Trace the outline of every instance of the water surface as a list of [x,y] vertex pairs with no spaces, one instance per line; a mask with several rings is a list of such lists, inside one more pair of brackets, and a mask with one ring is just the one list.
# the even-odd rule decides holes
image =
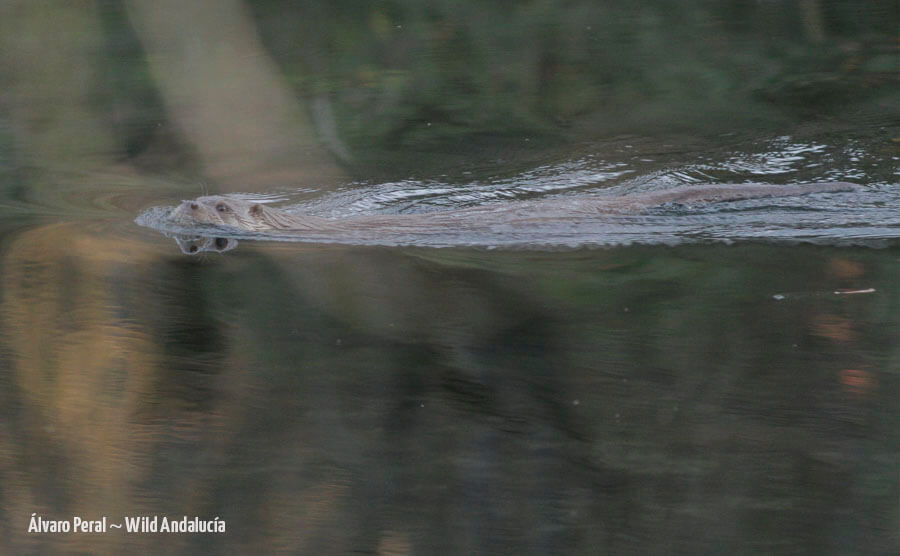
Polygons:
[[[370,3],[195,0],[186,11],[174,2],[134,0],[122,3],[13,3],[0,14],[0,225],[0,554],[176,554],[894,554],[900,545],[900,244],[900,139],[895,2],[679,2],[412,2]],[[208,193],[242,195],[328,218],[483,210],[485,225],[402,235],[375,243],[368,236],[293,238],[216,232],[225,243],[191,256],[169,236],[199,231],[172,227],[164,207]],[[519,200],[559,207],[589,195],[625,195],[707,183],[810,183],[847,180],[865,187],[859,192],[685,206],[584,219],[559,209],[539,225],[510,229],[491,219],[494,211]],[[225,520],[225,534],[28,533],[31,515],[53,520],[167,516]]]

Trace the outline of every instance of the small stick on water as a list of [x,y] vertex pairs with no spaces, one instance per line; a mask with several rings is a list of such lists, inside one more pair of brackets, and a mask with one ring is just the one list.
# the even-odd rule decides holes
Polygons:
[[[793,299],[797,299],[813,297],[819,297],[827,295],[827,292],[798,292],[796,293],[780,293],[772,295],[772,298],[778,301],[784,300],[789,298]],[[830,292],[835,295],[867,294],[876,292],[875,288],[869,288],[857,290],[841,289]]]

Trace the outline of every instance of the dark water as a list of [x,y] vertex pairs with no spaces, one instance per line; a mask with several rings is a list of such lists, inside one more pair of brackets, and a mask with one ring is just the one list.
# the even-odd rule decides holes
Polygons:
[[[895,3],[812,2],[765,3],[591,3],[311,3],[198,1],[179,18],[173,1],[12,4],[0,14],[0,164],[0,553],[19,554],[361,554],[894,554],[900,546],[900,138]],[[165,208],[206,193],[241,194],[327,217],[428,212],[503,204],[646,192],[702,183],[806,183],[849,180],[866,188],[856,192],[678,207],[588,221],[560,218],[528,230],[450,231],[371,246],[365,237],[299,243],[266,236],[231,235],[224,251],[185,255],[161,223]],[[28,532],[32,517],[62,522],[106,519],[117,526],[133,516],[225,522],[225,533]]]

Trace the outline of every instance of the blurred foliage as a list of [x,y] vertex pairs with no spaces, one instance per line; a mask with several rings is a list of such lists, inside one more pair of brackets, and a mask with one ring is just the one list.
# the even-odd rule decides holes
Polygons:
[[[535,139],[589,139],[624,132],[645,135],[661,132],[718,133],[743,128],[778,130],[810,118],[833,114],[852,120],[864,112],[869,122],[882,121],[900,105],[898,31],[900,7],[895,0],[877,0],[863,5],[834,0],[800,0],[793,2],[712,1],[707,0],[622,2],[578,0],[502,0],[478,2],[395,0],[286,3],[282,0],[245,1],[243,14],[250,17],[263,44],[296,94],[298,104],[311,112],[320,137],[338,155],[347,145],[355,162],[384,161],[385,151],[433,150]],[[135,30],[135,15],[122,0],[102,0],[88,9],[64,3],[15,4],[0,14],[6,21],[5,47],[14,54],[5,61],[12,87],[0,91],[0,162],[13,168],[53,157],[22,145],[91,139],[99,145],[114,143],[114,157],[156,169],[196,165],[196,149],[179,131],[147,62],[150,56]],[[54,136],[38,125],[23,132],[22,107],[40,115],[60,102],[72,104],[55,125],[62,130]],[[30,49],[29,36],[72,35],[49,51]],[[197,83],[198,97],[215,98],[229,83]],[[52,68],[68,55],[72,71],[81,81]],[[80,31],[65,13],[78,12],[91,32]],[[15,182],[5,169],[0,169],[0,183]],[[220,46],[228,50],[229,29],[223,29]],[[37,79],[28,75],[30,67],[46,67]],[[33,60],[18,60],[22,52]],[[9,115],[13,126],[2,124]]]
[[828,112],[879,95],[896,95],[898,59],[896,34],[900,11],[896,2],[873,2],[864,9],[844,2],[751,3],[743,1],[654,1],[634,3],[545,0],[525,1],[463,2],[398,0],[373,2],[342,1],[285,6],[281,1],[263,0],[251,3],[264,42],[302,95],[327,94],[334,100],[342,135],[355,146],[422,147],[476,135],[518,135],[524,133],[603,133],[636,125],[700,128],[741,119],[749,122]]

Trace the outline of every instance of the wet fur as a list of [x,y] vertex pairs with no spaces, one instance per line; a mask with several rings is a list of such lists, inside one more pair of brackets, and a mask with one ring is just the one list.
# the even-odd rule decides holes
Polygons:
[[292,213],[260,203],[231,197],[207,196],[184,202],[173,210],[171,217],[178,222],[216,225],[250,232],[258,231],[315,232],[377,230],[383,228],[415,229],[420,226],[457,226],[461,218],[470,218],[509,222],[527,222],[547,220],[561,213],[570,215],[605,213],[634,213],[668,204],[701,204],[759,198],[793,196],[814,193],[854,191],[860,189],[859,185],[843,182],[824,182],[820,183],[785,185],[756,184],[687,186],[658,192],[619,196],[596,196],[555,200],[512,202],[502,206],[478,207],[424,214],[379,215],[332,219]]

